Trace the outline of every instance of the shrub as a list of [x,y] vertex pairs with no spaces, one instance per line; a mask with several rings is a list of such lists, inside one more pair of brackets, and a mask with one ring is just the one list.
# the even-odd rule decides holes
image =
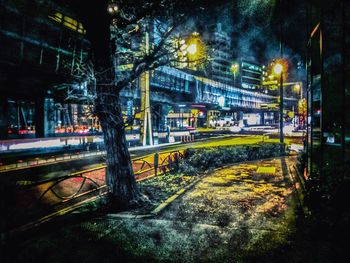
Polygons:
[[189,175],[194,175],[203,172],[212,168],[220,167],[227,164],[238,162],[254,160],[258,159],[274,157],[286,154],[284,153],[285,144],[273,143],[261,143],[253,145],[226,146],[214,147],[210,148],[188,149],[185,154],[185,158],[180,160],[178,165],[175,169],[179,172]]
[[297,168],[300,174],[303,174],[304,173],[304,169],[306,166],[307,158],[307,154],[304,150],[303,152],[299,154],[297,161]]

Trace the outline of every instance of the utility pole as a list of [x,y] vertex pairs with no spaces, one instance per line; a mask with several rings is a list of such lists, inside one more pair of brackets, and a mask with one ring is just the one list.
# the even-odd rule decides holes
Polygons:
[[283,126],[283,70],[280,75],[280,85],[279,89],[280,97],[280,106],[279,104],[280,120],[279,118],[280,122],[279,126],[280,128],[280,143],[284,143]]
[[[280,86],[279,90],[280,96],[280,109],[279,107],[280,115],[280,143],[284,143],[283,126],[283,70],[281,70],[280,77]],[[282,25],[283,27],[282,20],[282,0],[279,0],[279,16],[280,36],[280,58],[283,59],[283,32]]]
[[[153,137],[151,117],[150,102],[150,72],[147,70],[142,74],[140,78],[141,98],[141,103],[140,134],[140,142],[141,142],[143,146],[149,145],[153,145]],[[149,33],[147,28],[145,35],[145,51],[147,55],[149,52]]]

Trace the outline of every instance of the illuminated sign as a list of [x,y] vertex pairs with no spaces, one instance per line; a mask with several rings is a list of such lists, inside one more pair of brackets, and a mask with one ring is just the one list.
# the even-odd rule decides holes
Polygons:
[[253,71],[260,72],[261,74],[262,70],[262,67],[248,62],[242,62],[242,69],[245,69]]
[[128,71],[132,69],[133,68],[133,64],[124,64],[126,65],[121,65],[117,66],[117,70],[120,71]]

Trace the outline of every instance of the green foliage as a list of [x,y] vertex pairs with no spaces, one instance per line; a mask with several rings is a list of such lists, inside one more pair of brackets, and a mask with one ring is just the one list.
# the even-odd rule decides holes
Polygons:
[[306,166],[307,158],[307,154],[304,150],[301,154],[299,154],[297,161],[297,168],[300,174],[303,174],[304,173],[304,169]]
[[178,165],[175,169],[179,172],[188,175],[194,175],[210,169],[220,167],[224,165],[238,162],[254,160],[267,158],[280,156],[285,154],[284,145],[277,143],[258,143],[260,144],[249,145],[229,146],[225,146],[206,148],[188,149],[185,155],[186,157],[179,161]]
[[345,212],[344,208],[348,207],[347,201],[348,197],[348,190],[350,186],[350,179],[344,171],[342,167],[331,167],[327,169],[319,170],[314,171],[310,177],[306,182],[305,204],[314,212],[315,216],[317,215],[322,214],[324,219],[328,221],[327,216],[334,217],[339,213],[343,211]]

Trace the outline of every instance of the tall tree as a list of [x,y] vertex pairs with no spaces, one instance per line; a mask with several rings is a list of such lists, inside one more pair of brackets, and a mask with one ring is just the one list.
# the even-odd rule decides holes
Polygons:
[[[128,151],[120,102],[120,91],[124,88],[129,86],[144,72],[170,63],[178,58],[177,53],[181,51],[181,46],[176,44],[181,32],[186,35],[186,24],[198,10],[204,9],[193,1],[160,0],[156,1],[146,1],[124,0],[117,1],[101,0],[76,0],[67,1],[67,5],[74,10],[86,29],[88,39],[91,43],[91,50],[96,88],[96,95],[94,99],[95,110],[102,127],[107,155],[106,161],[107,165],[106,182],[110,192],[111,200],[118,208],[124,208],[134,204],[138,204],[143,199],[138,190],[133,173],[130,155]],[[152,31],[152,45],[146,50],[143,36]],[[131,65],[128,71],[123,70],[121,66],[127,64]]]

